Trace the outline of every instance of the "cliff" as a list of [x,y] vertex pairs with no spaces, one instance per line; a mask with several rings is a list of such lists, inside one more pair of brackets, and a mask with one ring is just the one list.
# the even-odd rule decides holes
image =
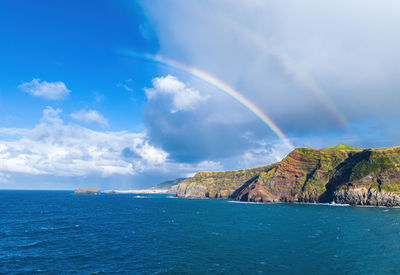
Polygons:
[[257,167],[259,168],[237,170],[239,171],[215,172],[199,172],[194,177],[187,179],[171,188],[176,192],[178,197],[203,198],[226,198],[230,197],[245,183],[250,181],[262,172],[268,170],[270,166]]
[[178,197],[213,198],[231,198],[242,201],[263,202],[325,202],[347,203],[353,205],[400,206],[400,147],[381,149],[360,149],[346,145],[339,145],[334,147],[319,150],[306,148],[299,148],[294,150],[280,162],[267,166],[250,169],[226,172],[199,172],[193,177],[183,181],[174,187]]

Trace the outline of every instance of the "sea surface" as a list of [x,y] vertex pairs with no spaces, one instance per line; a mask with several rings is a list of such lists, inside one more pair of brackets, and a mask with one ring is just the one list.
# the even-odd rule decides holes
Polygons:
[[367,208],[343,206],[292,204],[261,204],[237,203],[226,200],[192,199],[177,199],[170,195],[115,195],[111,194],[93,195],[74,195],[72,191],[0,191],[0,273],[13,274],[57,274],[61,273],[84,274],[143,274],[176,273],[201,274],[211,273],[232,274],[282,273],[287,274],[384,274],[400,272],[400,209],[388,208]]

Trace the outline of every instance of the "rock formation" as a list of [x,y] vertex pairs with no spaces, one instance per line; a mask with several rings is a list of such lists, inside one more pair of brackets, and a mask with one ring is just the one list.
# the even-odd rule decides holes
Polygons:
[[345,145],[339,145],[334,147],[319,150],[306,148],[299,148],[294,150],[280,162],[270,165],[256,168],[225,172],[199,172],[193,177],[183,181],[174,187],[178,197],[209,198],[231,198],[242,201],[263,202],[309,202],[322,203],[331,202],[355,205],[400,206],[400,147],[380,149],[360,149]]
[[98,189],[92,188],[78,188],[80,189],[75,189],[74,192],[76,194],[99,194],[100,191]]

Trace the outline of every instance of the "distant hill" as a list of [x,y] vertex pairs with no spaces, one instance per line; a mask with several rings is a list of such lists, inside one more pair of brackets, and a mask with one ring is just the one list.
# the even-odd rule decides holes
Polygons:
[[171,187],[178,184],[184,180],[188,179],[186,178],[176,178],[178,179],[167,181],[165,181],[156,185],[150,188],[152,189],[167,190],[171,189]]
[[214,198],[230,198],[241,201],[264,202],[313,202],[328,203],[332,202],[356,205],[400,206],[400,147],[396,147],[380,149],[363,149],[343,144],[323,149],[298,148],[294,150],[281,161],[273,164],[256,168],[222,172],[199,172],[192,177],[183,181],[173,188],[179,197]]
[[323,150],[359,150],[361,149],[353,146],[352,146],[344,144],[340,144],[338,145],[322,149]]

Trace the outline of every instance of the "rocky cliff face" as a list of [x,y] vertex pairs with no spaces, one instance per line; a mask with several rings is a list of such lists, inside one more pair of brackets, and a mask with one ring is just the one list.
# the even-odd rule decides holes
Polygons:
[[242,201],[265,202],[327,202],[346,203],[354,205],[384,205],[391,206],[400,205],[400,147],[381,149],[360,149],[344,145],[340,145],[335,147],[319,150],[304,148],[296,149],[280,162],[267,166],[251,169],[226,172],[201,172],[175,186],[175,191],[179,197],[214,198],[231,198]]
[[245,169],[236,171],[218,172],[199,172],[193,177],[185,180],[171,189],[177,193],[178,197],[205,198],[226,198],[230,197],[245,183],[251,181],[263,171],[268,171],[272,165],[249,169]]
[[385,206],[400,206],[400,198],[397,194],[390,192],[383,191],[383,190],[379,191],[373,188],[368,188],[370,189],[360,187],[362,188],[347,188],[336,191],[333,194],[333,201],[337,203],[344,203],[354,205],[362,205]]

